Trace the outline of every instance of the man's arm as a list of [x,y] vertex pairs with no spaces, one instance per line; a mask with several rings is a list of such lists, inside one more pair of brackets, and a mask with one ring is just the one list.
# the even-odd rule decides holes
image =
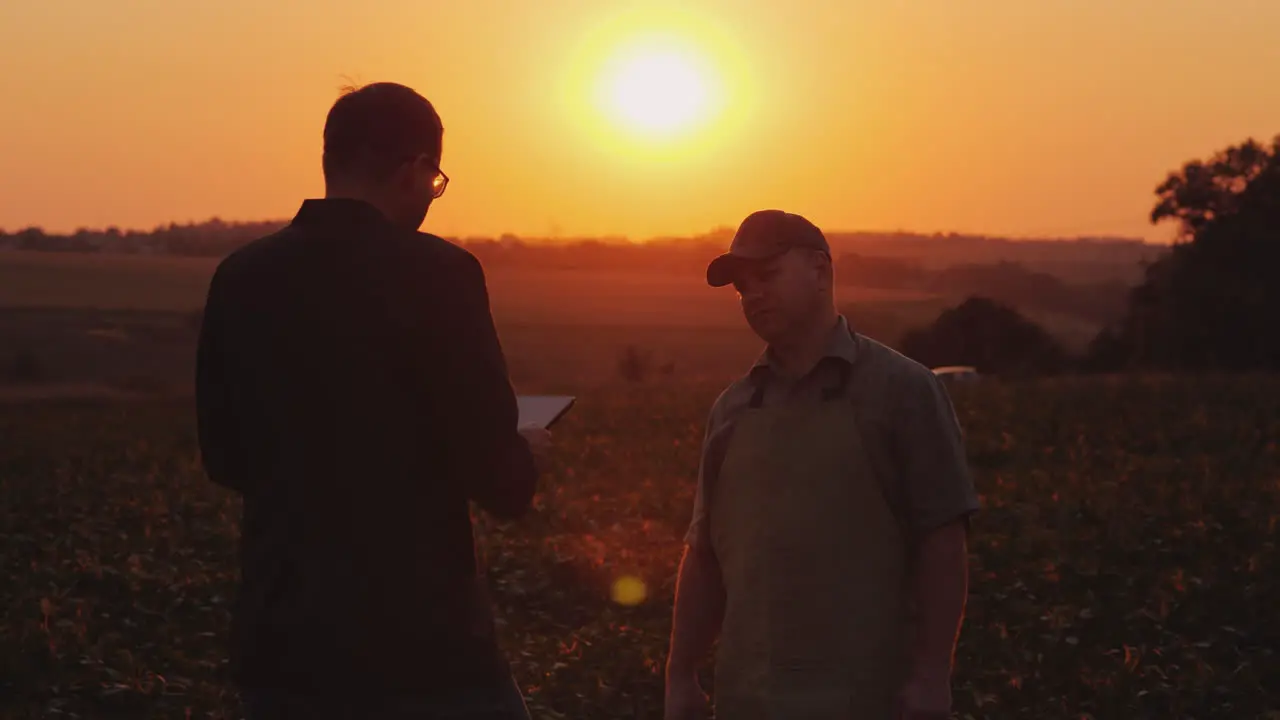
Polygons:
[[245,482],[241,464],[234,459],[240,444],[233,439],[237,424],[233,415],[232,393],[227,375],[223,344],[222,309],[219,274],[215,273],[208,291],[199,335],[196,362],[195,394],[197,414],[198,440],[206,473],[212,481],[239,492],[245,492]]
[[916,613],[913,646],[911,650],[913,677],[948,682],[953,668],[954,653],[963,618],[968,589],[967,531],[963,522],[953,522],[927,533],[918,540],[912,581],[912,595]]
[[678,573],[667,672],[668,683],[696,682],[697,665],[705,659],[721,630],[726,600],[720,568],[712,549],[708,526],[709,514],[709,486],[715,482],[723,457],[723,450],[729,430],[725,421],[725,401],[723,393],[711,410],[704,436],[691,521],[685,537],[686,548]]
[[529,509],[539,476],[531,448],[517,431],[518,407],[491,312],[485,277],[480,262],[468,253],[458,268],[454,281],[455,296],[448,298],[445,324],[449,329],[439,347],[431,351],[442,355],[441,375],[433,380],[441,384],[444,401],[440,428],[446,431],[451,477],[457,478],[467,490],[468,497],[499,519],[515,519]]
[[910,678],[905,691],[908,709],[920,711],[948,711],[950,707],[950,681],[954,654],[967,600],[968,584],[967,536],[969,515],[978,509],[978,499],[970,477],[961,428],[946,390],[932,373],[920,373],[905,384],[895,433],[900,466],[903,472],[914,549],[910,598],[914,612]]
[[668,682],[695,679],[698,666],[707,656],[720,632],[725,608],[725,593],[719,567],[714,556],[708,548],[692,545],[686,547],[678,573],[672,625],[672,632],[667,667]]
[[703,486],[700,478],[695,504],[694,520],[686,536],[686,547],[678,572],[672,622],[672,632],[665,675],[664,720],[699,720],[705,716],[709,701],[698,680],[698,667],[707,656],[721,631],[726,605],[726,596],[719,564],[711,548],[707,533]]

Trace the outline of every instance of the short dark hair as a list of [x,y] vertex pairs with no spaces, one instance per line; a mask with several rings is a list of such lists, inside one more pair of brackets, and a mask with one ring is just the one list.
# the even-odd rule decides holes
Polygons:
[[379,82],[347,90],[332,106],[327,116],[324,128],[323,172],[326,178],[355,176],[378,180],[385,179],[404,161],[418,154],[426,154],[438,161],[441,155],[443,128],[441,120],[433,105],[424,97],[409,87],[392,82]]

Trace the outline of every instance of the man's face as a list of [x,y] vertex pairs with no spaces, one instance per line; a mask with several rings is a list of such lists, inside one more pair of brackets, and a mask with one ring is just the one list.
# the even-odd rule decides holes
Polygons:
[[801,249],[792,249],[770,259],[742,262],[736,273],[734,285],[739,294],[745,318],[754,332],[768,343],[786,341],[798,331],[806,327],[822,306],[827,257],[820,252]]

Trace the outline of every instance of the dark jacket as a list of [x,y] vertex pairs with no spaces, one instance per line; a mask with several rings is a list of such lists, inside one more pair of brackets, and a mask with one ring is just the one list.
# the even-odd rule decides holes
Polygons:
[[396,229],[373,206],[351,200],[307,200],[290,225],[235,252],[220,264],[210,285],[198,352],[197,397],[200,445],[210,478],[243,494],[242,581],[232,626],[232,668],[242,686],[317,692],[421,693],[488,682],[504,673],[482,580],[478,580],[468,500],[501,518],[514,518],[528,509],[537,477],[530,449],[517,432],[517,406],[493,323],[482,267],[469,252],[434,236]]

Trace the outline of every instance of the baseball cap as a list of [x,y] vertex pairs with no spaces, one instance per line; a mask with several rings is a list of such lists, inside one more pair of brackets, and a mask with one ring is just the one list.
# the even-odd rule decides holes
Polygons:
[[745,262],[765,260],[775,257],[793,248],[807,248],[830,253],[830,247],[821,230],[802,216],[774,209],[753,212],[740,225],[732,241],[728,252],[714,259],[707,267],[707,283],[713,287],[721,287],[731,284],[738,269]]

